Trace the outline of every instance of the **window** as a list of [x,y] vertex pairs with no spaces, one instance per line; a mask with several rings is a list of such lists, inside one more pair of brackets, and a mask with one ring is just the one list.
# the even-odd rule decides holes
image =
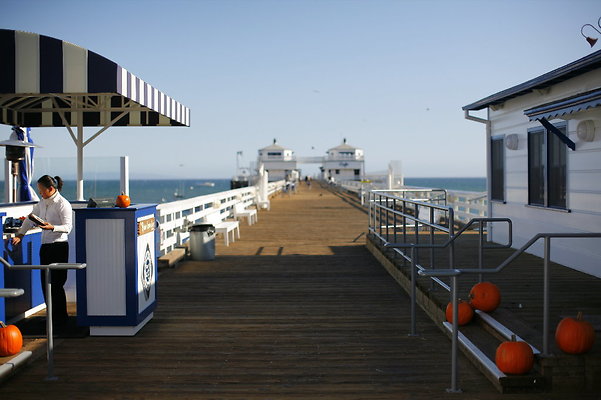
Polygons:
[[340,170],[338,169],[336,169],[335,172],[335,174],[339,175],[340,174]]
[[505,167],[504,156],[504,146],[503,148],[504,141],[503,137],[493,137],[491,140],[491,200],[504,201],[504,171]]
[[[566,145],[554,134],[543,128],[537,128],[528,131],[528,184],[529,204],[544,207],[565,209],[567,205],[567,152]],[[556,126],[564,135],[567,131],[567,127],[565,123]]]
[[354,171],[354,175],[360,175],[360,169],[355,169]]
[[283,154],[280,152],[268,152],[267,155],[270,156],[280,156]]

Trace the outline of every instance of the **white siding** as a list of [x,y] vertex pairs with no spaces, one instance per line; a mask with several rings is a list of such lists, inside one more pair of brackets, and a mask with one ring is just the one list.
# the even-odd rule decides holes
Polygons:
[[[530,122],[523,112],[526,109],[590,90],[601,87],[601,69],[584,74],[553,86],[550,91],[534,92],[506,101],[502,107],[490,111],[491,129],[491,136],[517,134],[519,138],[518,150],[505,150],[506,163],[505,180],[506,203],[492,202],[492,217],[507,217],[512,219],[514,226],[514,247],[520,247],[535,234],[542,232],[601,232],[601,109],[597,108],[566,116],[569,137],[576,143],[576,151],[568,150],[567,202],[568,212],[528,207],[527,156],[527,129],[540,126],[539,122]],[[570,267],[596,276],[601,278],[601,239],[553,239],[551,254],[553,260]],[[580,142],[576,135],[576,127],[581,120],[594,120],[596,129],[596,136],[594,142]],[[501,244],[507,240],[505,230],[500,228],[492,232],[492,239]],[[532,253],[542,257],[542,241],[532,248]],[[564,122],[562,118],[553,121],[553,123]]]

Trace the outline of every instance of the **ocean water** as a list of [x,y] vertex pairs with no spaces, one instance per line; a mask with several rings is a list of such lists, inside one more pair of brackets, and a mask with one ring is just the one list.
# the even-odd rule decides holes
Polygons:
[[[132,203],[162,203],[225,191],[230,189],[230,181],[227,179],[196,179],[194,180],[130,180],[130,196]],[[84,181],[84,194],[86,199],[92,198],[115,198],[119,193],[120,184],[118,180],[97,180],[95,181]],[[76,199],[76,186],[74,180],[65,180],[61,195],[70,200]],[[0,187],[3,194],[4,192],[4,182],[0,181]],[[206,186],[202,184],[212,182],[215,186]]]
[[[162,203],[229,190],[230,181],[226,179],[205,179],[189,180],[130,180],[130,197],[133,203]],[[405,184],[410,186],[440,188],[444,189],[481,192],[486,190],[486,178],[405,178]],[[119,193],[119,180],[114,180],[84,181],[84,190],[85,198],[115,198]],[[66,180],[62,192],[63,196],[70,200],[75,200],[75,180]],[[3,195],[4,182],[0,180],[0,190]],[[215,186],[204,186],[208,182],[213,182]]]
[[405,185],[430,188],[437,188],[453,190],[480,192],[486,192],[486,177],[440,178],[431,177],[433,178],[405,178],[404,181]]

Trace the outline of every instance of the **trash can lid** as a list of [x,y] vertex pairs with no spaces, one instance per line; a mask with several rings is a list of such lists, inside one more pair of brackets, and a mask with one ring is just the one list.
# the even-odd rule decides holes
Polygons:
[[214,225],[210,224],[196,224],[191,226],[190,225],[189,231],[205,232],[208,231],[214,231],[215,229]]

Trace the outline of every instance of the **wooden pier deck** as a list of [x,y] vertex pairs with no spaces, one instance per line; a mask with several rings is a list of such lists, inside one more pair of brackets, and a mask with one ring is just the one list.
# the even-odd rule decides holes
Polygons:
[[0,386],[0,398],[8,399],[418,399],[562,399],[566,394],[502,395],[464,358],[460,358],[461,395],[444,393],[450,379],[450,341],[424,313],[418,310],[419,337],[409,337],[409,299],[398,285],[365,248],[366,214],[326,190],[315,186],[310,191],[303,186],[297,194],[280,196],[272,201],[271,211],[259,213],[259,223],[250,227],[241,223],[242,239],[226,248],[218,241],[217,259],[212,262],[184,262],[176,269],[161,273],[158,290],[159,305],[152,320],[136,337],[93,337],[63,340],[55,351],[57,382],[44,382],[46,364],[42,357]]

